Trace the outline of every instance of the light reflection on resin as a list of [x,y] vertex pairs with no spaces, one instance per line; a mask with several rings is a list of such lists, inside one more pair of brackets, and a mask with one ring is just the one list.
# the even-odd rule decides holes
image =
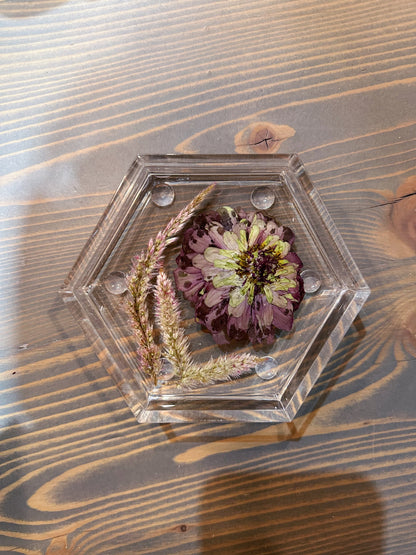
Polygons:
[[306,269],[300,273],[304,283],[304,289],[305,293],[311,294],[316,292],[320,289],[321,285],[321,281],[317,275],[313,270]]
[[162,358],[161,368],[159,373],[159,377],[161,381],[168,381],[172,379],[175,375],[175,370],[171,362],[168,360],[164,358],[163,360]]
[[255,367],[256,374],[263,380],[269,380],[275,377],[277,373],[277,362],[272,356],[267,356],[262,358],[261,362]]
[[169,206],[173,203],[175,196],[174,190],[170,185],[166,184],[160,184],[155,186],[151,193],[151,199],[153,203],[157,206],[161,207],[165,207]]
[[251,195],[251,202],[253,206],[257,209],[262,210],[266,210],[270,208],[274,205],[276,199],[274,191],[270,187],[266,186],[259,186],[254,189]]
[[126,277],[124,273],[119,271],[116,271],[111,273],[105,278],[104,283],[106,290],[110,293],[114,295],[120,295],[126,292],[127,288]]

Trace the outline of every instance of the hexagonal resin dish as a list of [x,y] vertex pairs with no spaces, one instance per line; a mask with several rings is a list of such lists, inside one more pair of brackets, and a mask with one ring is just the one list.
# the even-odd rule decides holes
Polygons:
[[[61,295],[92,342],[98,356],[112,377],[139,422],[172,422],[214,420],[272,422],[291,421],[369,295],[369,290],[297,155],[242,156],[238,155],[176,156],[138,156],[119,187],[62,288]],[[224,382],[187,389],[169,380],[171,373],[168,365],[162,369],[162,376],[156,385],[140,366],[136,351],[137,347],[125,308],[129,296],[124,277],[130,271],[132,257],[146,248],[149,240],[200,191],[215,181],[215,189],[205,202],[203,208],[217,208],[225,205],[248,210],[263,210],[281,224],[291,227],[295,234],[295,249],[302,260],[305,297],[296,313],[291,332],[280,332],[272,346],[260,350],[248,344],[239,347],[238,352],[250,352],[263,357],[261,363],[247,376]],[[193,357],[200,363],[225,352],[195,320],[192,307],[180,295],[184,326],[190,342]],[[171,277],[181,242],[179,237],[165,252],[165,265]]]

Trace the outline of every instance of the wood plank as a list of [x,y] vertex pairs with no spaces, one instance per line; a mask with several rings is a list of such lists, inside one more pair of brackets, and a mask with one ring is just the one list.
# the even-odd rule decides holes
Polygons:
[[[413,186],[415,176],[415,42],[416,4],[407,0],[281,0],[242,0],[84,1],[42,0],[36,2],[0,1],[0,29],[5,40],[1,52],[0,211],[0,552],[28,554],[190,554],[202,553],[251,554],[403,555],[415,553],[415,428],[414,377],[416,349],[416,284],[414,196],[384,207]],[[58,298],[58,289],[136,154],[173,152],[232,153],[241,148],[239,141],[250,124],[272,131],[284,126],[292,131],[275,145],[283,152],[298,152],[373,293],[337,350],[293,423],[280,425],[228,424],[138,425],[77,324]]]

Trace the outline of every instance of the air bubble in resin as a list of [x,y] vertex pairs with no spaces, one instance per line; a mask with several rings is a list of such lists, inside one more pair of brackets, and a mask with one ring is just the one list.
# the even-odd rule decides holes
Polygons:
[[277,373],[277,362],[272,356],[267,356],[262,358],[260,362],[256,365],[255,369],[256,373],[261,379],[265,380],[269,380],[275,377]]
[[306,269],[300,273],[303,280],[305,293],[311,294],[316,292],[320,289],[321,285],[321,281],[316,273],[312,270]]
[[251,198],[251,202],[254,207],[260,210],[265,210],[270,208],[274,205],[276,198],[273,189],[267,186],[258,186],[252,191]]
[[162,359],[161,369],[160,370],[159,375],[159,379],[164,382],[167,381],[171,380],[175,375],[175,371],[172,364],[166,359]]
[[106,290],[110,293],[114,295],[120,295],[124,293],[127,289],[126,277],[124,273],[120,271],[116,271],[111,273],[105,278],[104,282],[104,286]]
[[156,206],[163,207],[169,206],[174,202],[175,194],[173,189],[170,185],[166,184],[159,184],[154,187],[151,193],[151,200]]

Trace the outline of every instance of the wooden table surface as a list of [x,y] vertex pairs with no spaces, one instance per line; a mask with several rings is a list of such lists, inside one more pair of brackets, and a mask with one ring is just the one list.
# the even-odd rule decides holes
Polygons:
[[[199,554],[416,554],[415,436],[416,314],[416,229],[415,108],[416,2],[412,0],[71,0],[0,1],[1,49],[0,283],[1,429],[0,553],[45,554]],[[77,323],[58,298],[57,291],[133,159],[139,153],[190,153],[277,152],[298,152],[373,293],[291,425],[222,424],[138,425]]]

